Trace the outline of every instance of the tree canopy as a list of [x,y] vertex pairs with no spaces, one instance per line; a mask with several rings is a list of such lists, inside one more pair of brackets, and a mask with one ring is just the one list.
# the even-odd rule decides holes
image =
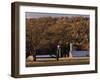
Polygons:
[[54,46],[55,46],[60,42],[61,44],[72,43],[77,46],[79,47],[77,48],[84,50],[88,50],[89,48],[89,18],[87,17],[77,16],[79,17],[48,17],[32,18],[26,18],[26,48],[29,49],[31,45],[32,49],[50,49]]

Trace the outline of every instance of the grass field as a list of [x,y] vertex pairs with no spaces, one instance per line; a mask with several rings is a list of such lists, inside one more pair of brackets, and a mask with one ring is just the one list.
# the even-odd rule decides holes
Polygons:
[[89,64],[89,57],[74,57],[70,58],[59,58],[59,61],[56,60],[56,58],[37,58],[36,61],[26,61],[26,67],[30,67],[43,66],[53,66],[66,65],[76,65]]

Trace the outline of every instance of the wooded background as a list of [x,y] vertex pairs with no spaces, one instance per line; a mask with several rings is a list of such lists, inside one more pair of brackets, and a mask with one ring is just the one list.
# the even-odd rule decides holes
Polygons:
[[26,18],[26,48],[27,50],[31,48],[34,50],[39,49],[51,49],[59,44],[59,43],[63,45],[66,45],[66,43],[73,43],[73,45],[77,46],[77,49],[80,50],[89,50],[89,17],[78,16],[74,17],[76,16],[70,17],[51,17],[47,16],[49,17],[32,18]]

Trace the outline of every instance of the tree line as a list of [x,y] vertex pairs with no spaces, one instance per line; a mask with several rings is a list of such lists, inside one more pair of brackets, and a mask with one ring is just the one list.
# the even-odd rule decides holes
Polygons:
[[54,49],[57,45],[57,44],[61,43],[59,44],[64,45],[67,43],[73,43],[73,45],[77,46],[77,50],[89,50],[89,19],[88,17],[78,16],[76,17],[48,17],[32,18],[26,18],[26,46],[27,54],[36,54],[35,50],[42,50],[44,49],[49,50]]

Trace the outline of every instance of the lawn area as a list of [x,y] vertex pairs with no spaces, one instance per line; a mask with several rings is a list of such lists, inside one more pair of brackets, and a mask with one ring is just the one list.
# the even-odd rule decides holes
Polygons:
[[58,65],[56,66],[61,65],[76,65],[85,64],[89,64],[89,57],[74,57],[70,58],[59,58],[59,61],[56,60],[56,58],[37,58],[36,61],[27,61],[26,64],[27,67],[31,67],[42,66],[54,66]]

